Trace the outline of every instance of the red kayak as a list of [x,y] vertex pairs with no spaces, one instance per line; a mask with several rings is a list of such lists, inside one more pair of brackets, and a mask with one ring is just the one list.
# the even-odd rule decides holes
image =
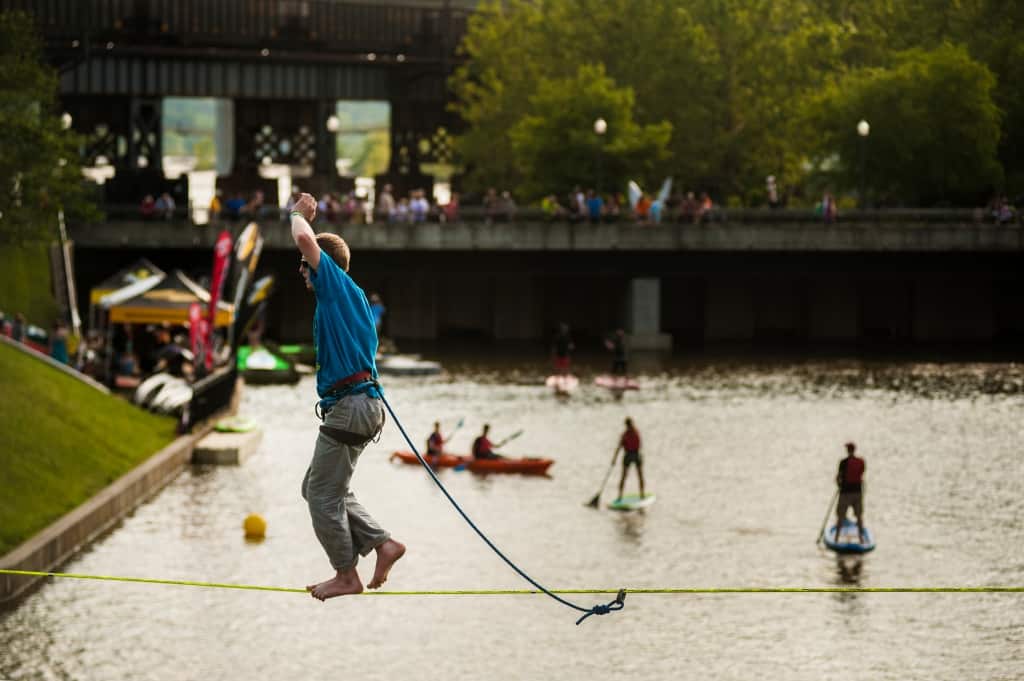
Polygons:
[[[475,459],[470,456],[464,456],[449,454],[444,454],[437,456],[428,455],[423,458],[432,466],[440,468],[462,466],[475,473],[515,473],[531,475],[543,475],[554,462],[550,459],[532,458],[513,459],[509,458],[495,459]],[[407,451],[394,451],[391,456],[391,460],[399,459],[402,463],[419,465],[419,461],[414,453]]]

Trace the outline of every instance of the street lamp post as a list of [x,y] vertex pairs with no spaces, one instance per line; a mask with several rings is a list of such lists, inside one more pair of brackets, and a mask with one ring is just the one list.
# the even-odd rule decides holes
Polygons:
[[865,120],[861,118],[856,127],[857,134],[860,138],[860,178],[859,198],[860,208],[864,210],[866,203],[865,197],[866,193],[866,150],[867,138],[870,132],[870,124]]
[[604,136],[607,131],[607,123],[604,118],[599,117],[594,122],[593,129],[599,140],[600,146],[598,158],[598,180],[596,190],[599,197],[601,195],[603,180],[603,144]]

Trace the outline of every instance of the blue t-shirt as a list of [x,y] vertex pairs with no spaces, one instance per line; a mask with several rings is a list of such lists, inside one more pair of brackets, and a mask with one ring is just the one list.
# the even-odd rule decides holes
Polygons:
[[[378,377],[375,359],[378,342],[373,316],[365,293],[344,270],[337,265],[326,252],[322,251],[318,268],[310,271],[310,277],[317,300],[313,327],[317,377],[317,392],[321,399],[320,406],[325,409],[337,402],[337,397],[328,395],[329,388],[339,380],[363,371],[369,371],[374,380]],[[354,389],[355,393],[366,392],[376,397],[377,391],[371,384]]]

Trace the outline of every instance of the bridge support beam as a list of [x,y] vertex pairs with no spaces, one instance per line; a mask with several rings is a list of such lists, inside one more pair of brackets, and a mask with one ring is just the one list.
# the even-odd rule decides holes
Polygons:
[[629,282],[628,313],[629,339],[630,347],[635,350],[667,350],[672,348],[672,336],[661,331],[661,279],[652,278],[634,278]]

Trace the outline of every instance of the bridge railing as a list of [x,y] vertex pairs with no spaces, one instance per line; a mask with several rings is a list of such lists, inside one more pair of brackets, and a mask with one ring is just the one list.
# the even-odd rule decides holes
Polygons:
[[86,37],[96,40],[130,44],[231,45],[268,46],[293,44],[307,46],[314,45],[346,53],[380,51],[416,55],[436,55],[443,46],[452,51],[464,32],[469,11],[461,8],[446,10],[431,7],[339,2],[328,0],[44,0],[0,0],[0,11],[21,10],[33,15],[44,36],[51,40],[80,40]]
[[[885,208],[878,209],[842,211],[836,218],[836,222],[862,224],[931,223],[939,224],[996,223],[989,212],[981,208]],[[708,210],[698,218],[678,215],[666,215],[660,222],[668,224],[705,224],[728,223],[751,224],[774,224],[824,222],[823,217],[812,209],[724,208]],[[536,207],[521,207],[510,213],[495,213],[480,206],[462,206],[458,212],[457,222],[475,223],[486,222],[500,223],[505,222],[574,222],[585,224],[592,221],[565,215],[553,216]],[[107,204],[101,208],[106,220],[115,222],[126,221],[139,222],[143,219],[138,206],[129,204]],[[259,215],[222,216],[214,219],[213,223],[256,220],[262,222],[284,221],[286,217],[284,211],[271,206],[264,208]],[[152,222],[192,223],[188,208],[178,207],[170,219],[160,216],[147,218]],[[599,223],[628,223],[637,222],[628,212],[615,216],[604,216]],[[441,215],[433,212],[426,221],[435,223],[441,221]],[[1021,215],[1015,215],[1009,224],[1021,224]],[[377,216],[374,222],[388,222],[383,216]],[[343,224],[352,220],[336,220],[334,224]]]

